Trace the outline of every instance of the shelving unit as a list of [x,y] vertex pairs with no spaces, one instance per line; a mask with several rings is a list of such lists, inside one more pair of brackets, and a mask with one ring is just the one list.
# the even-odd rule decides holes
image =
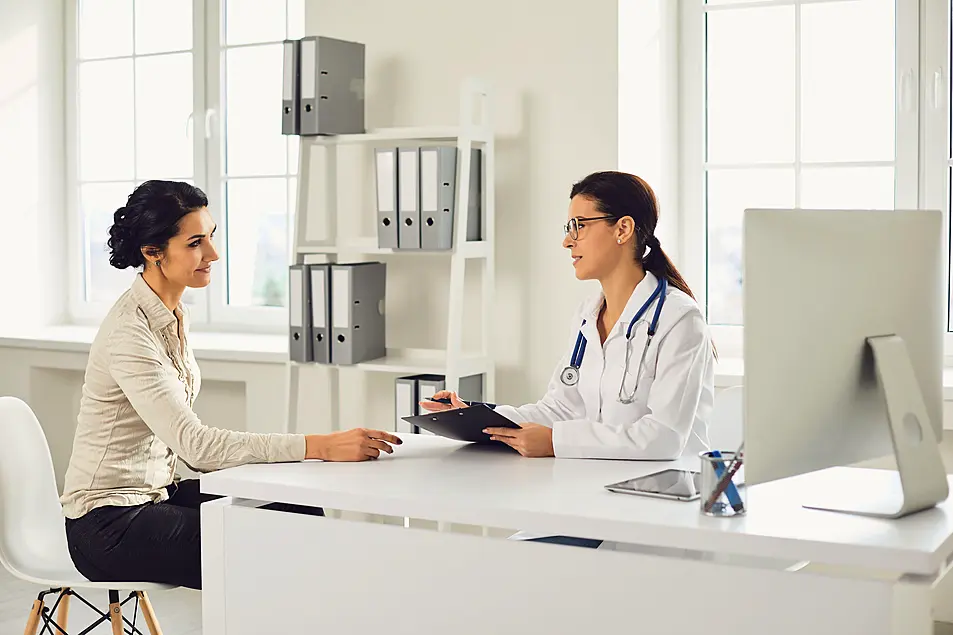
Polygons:
[[[438,350],[388,348],[385,357],[353,365],[320,365],[333,371],[343,368],[395,375],[432,373],[445,375],[447,389],[457,390],[460,378],[478,374],[483,375],[484,400],[495,401],[495,369],[489,349],[489,328],[495,285],[495,160],[493,132],[489,119],[489,94],[486,86],[478,80],[467,80],[460,89],[459,126],[401,127],[371,130],[363,134],[309,137],[300,137],[297,204],[291,264],[306,264],[306,258],[322,257],[324,262],[340,262],[339,257],[390,256],[398,258],[429,258],[437,266],[449,267],[448,324],[444,347]],[[337,147],[345,145],[391,146],[404,144],[439,143],[457,146],[456,201],[452,249],[442,251],[385,249],[377,247],[377,237],[347,239],[338,237],[338,170]],[[464,284],[466,265],[469,260],[482,261],[481,312],[481,349],[474,352],[463,352]],[[482,241],[466,241],[471,148],[482,149]],[[298,431],[297,413],[301,392],[300,379],[302,364],[288,361],[287,431]],[[327,412],[334,429],[340,429],[340,393],[337,371],[329,374],[331,404],[321,412]],[[323,166],[318,175],[312,175],[312,154],[317,147],[323,151]],[[388,267],[388,277],[399,274],[397,268]],[[384,427],[382,422],[365,422],[367,426]],[[376,209],[370,208],[359,212],[375,215]],[[319,237],[308,240],[312,230]]]

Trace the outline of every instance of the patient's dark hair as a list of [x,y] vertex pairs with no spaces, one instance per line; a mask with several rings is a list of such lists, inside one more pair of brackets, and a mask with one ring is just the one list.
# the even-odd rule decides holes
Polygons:
[[142,252],[142,247],[151,247],[156,251],[156,255],[167,247],[170,239],[177,235],[179,221],[189,213],[208,205],[208,200],[203,190],[184,182],[152,180],[141,183],[129,196],[125,205],[115,211],[107,245],[110,250],[109,262],[116,269],[145,266],[145,258]]

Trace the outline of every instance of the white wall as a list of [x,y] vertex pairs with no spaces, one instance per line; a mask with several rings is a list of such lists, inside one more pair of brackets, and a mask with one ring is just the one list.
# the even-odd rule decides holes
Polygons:
[[680,238],[679,234],[680,208],[678,167],[679,153],[679,101],[678,97],[679,75],[677,42],[678,26],[678,3],[667,0],[619,0],[618,40],[619,142],[619,169],[642,176],[653,187],[659,200],[660,216],[656,234],[668,256],[676,263],[680,262]]
[[[594,0],[583,7],[573,0],[485,0],[481,2],[455,2],[444,0],[402,0],[395,2],[363,0],[309,0],[306,5],[306,32],[366,43],[366,127],[456,124],[459,83],[470,75],[489,82],[493,96],[492,116],[497,132],[497,319],[494,325],[498,401],[516,402],[538,397],[545,387],[571,327],[569,321],[578,302],[592,287],[576,281],[561,242],[571,184],[592,171],[616,168],[618,159],[618,8],[616,0]],[[368,387],[383,402],[369,411],[376,413],[391,407],[393,379],[370,378]],[[407,275],[435,279],[426,260],[419,265],[398,263]],[[389,347],[439,347],[439,342],[388,342]],[[405,334],[404,339],[423,338],[427,327],[422,324],[419,335]]]
[[63,315],[66,303],[66,263],[64,138],[64,3],[57,0],[3,0],[0,4],[0,193],[0,327],[54,322]]

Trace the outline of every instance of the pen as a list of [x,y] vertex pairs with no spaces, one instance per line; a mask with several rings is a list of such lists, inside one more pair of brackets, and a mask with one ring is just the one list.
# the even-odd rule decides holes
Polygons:
[[[451,399],[447,398],[436,399],[436,398],[431,397],[426,400],[447,405],[452,405]],[[472,405],[471,402],[463,401],[464,404],[468,406]]]
[[[723,491],[725,493],[733,510],[739,513],[744,510],[744,506],[736,487],[732,481],[733,476],[742,465],[740,458],[741,449],[740,447],[733,460],[726,471],[723,460],[713,461],[713,466],[717,475],[719,480],[711,496],[705,505],[705,511],[710,511],[711,507]],[[721,459],[721,452],[714,450],[709,454],[716,459]]]

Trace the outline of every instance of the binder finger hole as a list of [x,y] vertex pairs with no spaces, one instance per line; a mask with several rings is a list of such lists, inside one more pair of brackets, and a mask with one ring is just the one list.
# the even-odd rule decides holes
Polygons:
[[294,332],[292,336],[295,341],[296,341],[300,339],[300,334],[296,332],[295,334]]
[[408,227],[413,225],[413,220],[410,218],[405,218],[405,220],[404,221],[406,226],[408,226]]
[[344,335],[338,335],[337,338],[337,340],[341,343],[345,342],[345,338],[346,339]]
[[382,219],[382,222],[383,226],[388,227],[391,225],[391,219],[386,217]]
[[312,110],[312,105],[310,104],[306,104],[305,107],[305,111],[307,112],[311,112]]
[[323,338],[323,334],[320,333],[316,335],[316,340],[319,342],[323,342],[324,336]]
[[432,227],[434,224],[434,220],[432,217],[427,219],[426,224],[429,226],[427,227]]

